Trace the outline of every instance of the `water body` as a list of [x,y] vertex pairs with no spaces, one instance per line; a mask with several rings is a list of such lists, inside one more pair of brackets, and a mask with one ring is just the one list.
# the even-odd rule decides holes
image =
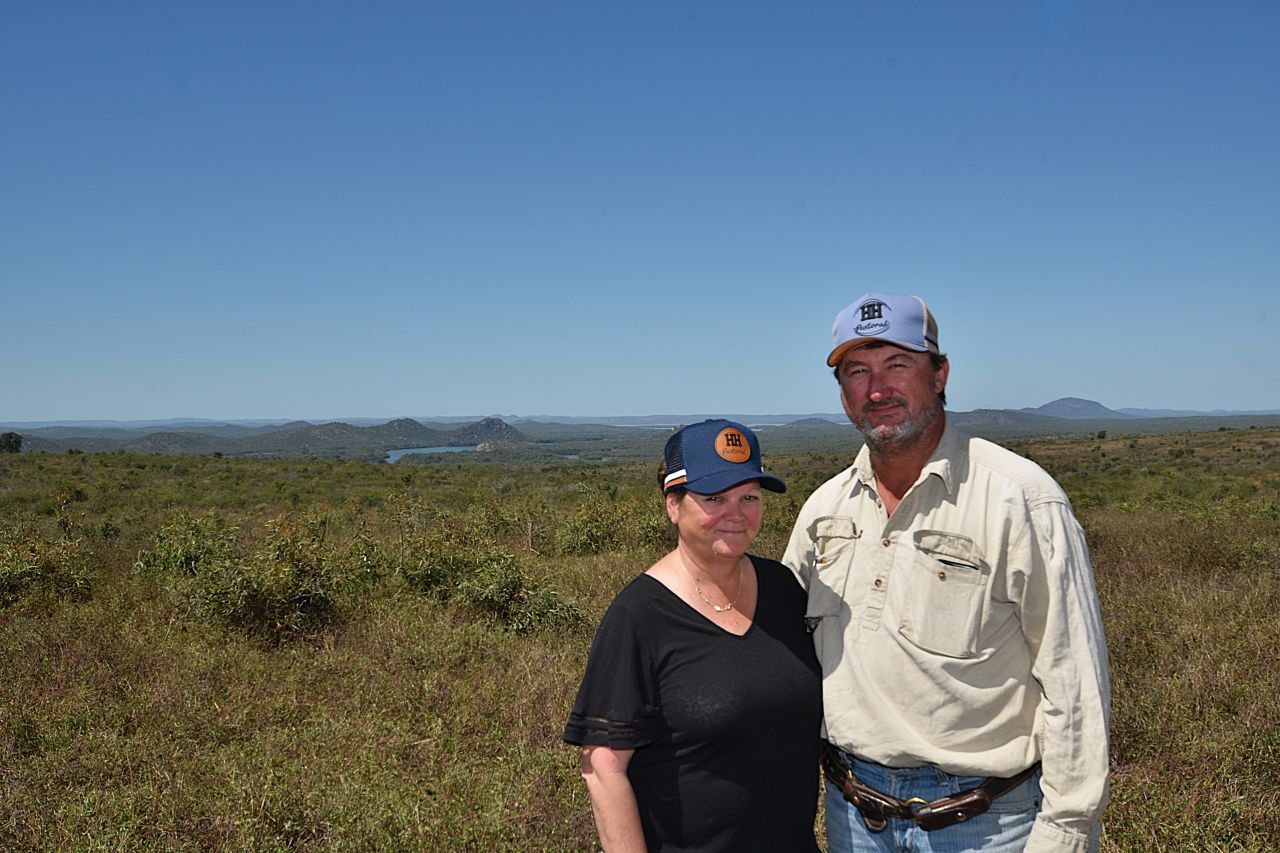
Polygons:
[[392,450],[388,451],[388,457],[386,461],[392,464],[402,457],[411,454],[434,453],[467,452],[476,450],[476,446],[443,446],[441,447],[429,447],[413,448]]

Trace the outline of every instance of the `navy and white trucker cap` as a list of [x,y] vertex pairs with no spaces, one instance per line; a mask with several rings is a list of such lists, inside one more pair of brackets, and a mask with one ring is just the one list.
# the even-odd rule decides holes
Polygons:
[[718,493],[749,480],[758,480],[762,488],[776,492],[785,492],[786,486],[781,479],[764,473],[757,437],[750,429],[740,424],[722,419],[712,419],[682,427],[669,438],[664,449],[664,475],[662,487],[664,494],[677,487],[682,487],[699,494],[708,495]]

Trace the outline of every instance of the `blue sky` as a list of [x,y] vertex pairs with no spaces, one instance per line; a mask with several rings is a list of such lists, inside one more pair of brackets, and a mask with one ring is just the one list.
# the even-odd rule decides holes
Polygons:
[[270,418],[839,411],[835,385],[824,366],[833,314],[868,290],[917,292],[934,308],[951,362],[950,408],[1016,408],[1079,395],[1113,407],[1280,408],[1275,328],[1280,316],[1280,4],[1269,2],[712,3],[468,2],[3,3],[0,18],[0,421],[193,417]]

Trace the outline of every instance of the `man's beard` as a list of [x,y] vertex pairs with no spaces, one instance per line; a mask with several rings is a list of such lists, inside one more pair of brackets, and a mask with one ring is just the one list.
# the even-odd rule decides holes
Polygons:
[[[936,421],[941,407],[935,405],[916,415],[910,416],[896,424],[884,424],[874,427],[867,416],[875,408],[869,405],[863,408],[862,417],[852,417],[854,425],[864,437],[864,441],[873,449],[878,451],[909,447],[916,443]],[[907,406],[907,401],[902,398],[895,398],[885,403]]]

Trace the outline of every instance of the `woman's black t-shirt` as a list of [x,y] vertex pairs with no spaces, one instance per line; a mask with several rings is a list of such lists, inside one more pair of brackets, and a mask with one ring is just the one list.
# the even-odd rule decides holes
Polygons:
[[821,715],[821,675],[804,619],[806,595],[789,570],[775,561],[751,556],[759,590],[753,624],[742,637],[719,628],[652,576],[640,575],[619,593],[601,622],[563,739],[569,743],[635,750],[628,768],[649,850],[669,851],[817,851],[813,830],[818,794],[818,755]]

